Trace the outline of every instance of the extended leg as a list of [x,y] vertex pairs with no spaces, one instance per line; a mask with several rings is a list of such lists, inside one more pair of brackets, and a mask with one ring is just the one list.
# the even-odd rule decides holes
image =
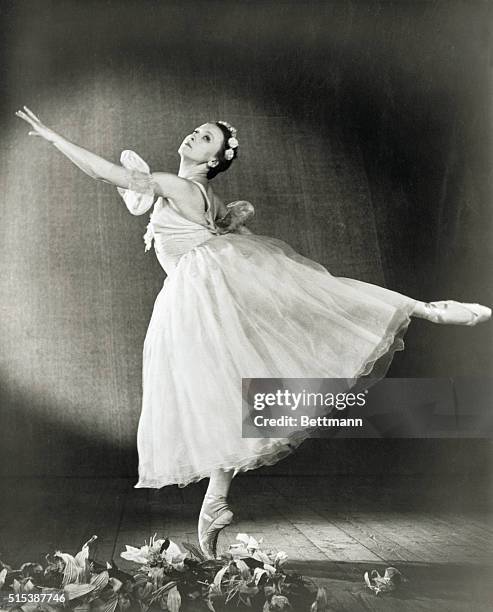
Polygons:
[[418,301],[412,314],[412,316],[425,319],[435,323],[444,324],[451,324],[472,326],[490,319],[492,312],[490,308],[477,304],[473,304],[463,303],[451,300],[432,302],[427,303]]
[[232,522],[233,514],[227,502],[227,498],[232,479],[234,474],[234,470],[230,470],[216,469],[211,474],[209,484],[204,499],[200,513],[198,527],[198,537],[200,546],[205,555],[210,558],[216,558],[216,551],[217,539],[220,531]]

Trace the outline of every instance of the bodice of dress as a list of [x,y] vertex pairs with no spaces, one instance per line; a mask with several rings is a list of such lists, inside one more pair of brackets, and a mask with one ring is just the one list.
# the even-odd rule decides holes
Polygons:
[[243,225],[255,212],[252,204],[243,200],[234,201],[227,205],[228,212],[222,220],[220,229],[216,224],[217,211],[214,200],[209,198],[203,184],[192,180],[201,190],[204,200],[203,222],[192,221],[181,214],[171,198],[155,197],[152,174],[148,165],[135,151],[125,150],[120,157],[121,164],[127,170],[128,180],[128,188],[117,188],[129,211],[134,215],[141,215],[153,208],[144,238],[146,251],[150,250],[153,242],[156,254],[161,265],[167,274],[173,272],[182,256],[195,247],[213,238],[218,234],[230,233],[252,233]]
[[150,249],[153,241],[156,254],[159,262],[167,274],[171,273],[176,267],[181,257],[195,247],[211,239],[218,233],[214,222],[215,212],[211,201],[208,197],[205,189],[200,183],[193,181],[201,189],[205,203],[204,220],[203,224],[188,219],[181,214],[170,199],[158,198],[154,206],[144,239],[146,243],[146,251]]

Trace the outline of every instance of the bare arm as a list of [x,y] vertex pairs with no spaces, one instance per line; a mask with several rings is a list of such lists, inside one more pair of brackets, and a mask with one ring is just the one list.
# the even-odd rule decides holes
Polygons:
[[228,213],[229,211],[224,202],[221,198],[219,198],[214,192],[214,197],[216,212],[217,212],[216,216],[216,220],[220,220],[225,217]]
[[100,180],[125,189],[146,190],[152,190],[155,195],[179,199],[188,197],[192,189],[190,182],[171,173],[160,172],[149,175],[135,170],[130,170],[107,160],[90,151],[71,142],[43,124],[37,116],[24,105],[24,111],[19,110],[15,114],[30,124],[33,129],[28,135],[41,137],[50,142],[79,168],[88,175],[96,180]]

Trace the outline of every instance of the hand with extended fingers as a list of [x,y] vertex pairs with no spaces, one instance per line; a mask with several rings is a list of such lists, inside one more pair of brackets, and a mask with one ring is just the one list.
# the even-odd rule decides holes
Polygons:
[[27,133],[31,136],[36,136],[41,137],[50,142],[54,142],[58,134],[43,124],[39,118],[29,109],[23,105],[24,111],[20,110],[16,111],[15,115],[19,117],[31,125],[33,129]]

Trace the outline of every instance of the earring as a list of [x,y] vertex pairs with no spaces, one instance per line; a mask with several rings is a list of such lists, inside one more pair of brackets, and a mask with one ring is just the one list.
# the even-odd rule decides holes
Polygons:
[[219,160],[211,160],[207,162],[208,167],[213,168],[217,166],[219,162],[217,161]]

